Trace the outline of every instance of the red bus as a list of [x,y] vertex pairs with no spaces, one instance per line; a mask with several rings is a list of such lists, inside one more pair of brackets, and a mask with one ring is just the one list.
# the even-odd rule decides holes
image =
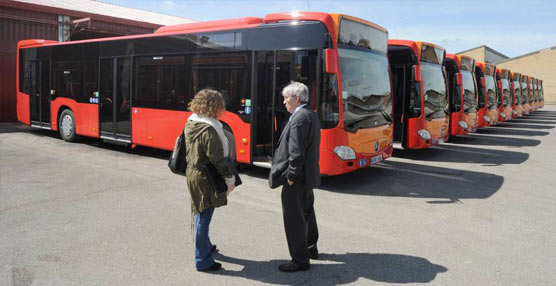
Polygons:
[[512,107],[512,118],[517,118],[522,116],[523,114],[521,93],[520,80],[521,74],[516,72],[511,72],[511,80],[512,78],[511,85]]
[[392,152],[391,87],[387,53],[387,30],[371,22],[345,15],[309,12],[292,13],[270,14],[263,18],[245,18],[194,23],[163,27],[150,34],[87,40],[61,43],[43,40],[25,40],[18,43],[17,100],[18,120],[31,126],[59,131],[64,140],[73,141],[77,135],[100,138],[106,141],[172,150],[175,138],[182,130],[190,112],[186,111],[187,104],[197,91],[207,87],[219,89],[225,97],[227,111],[220,119],[235,138],[236,160],[241,163],[269,166],[277,141],[289,115],[282,103],[281,89],[293,80],[305,83],[310,89],[310,107],[317,112],[321,122],[320,168],[322,173],[328,175],[341,174],[365,167],[390,157]]
[[536,109],[535,91],[534,86],[534,78],[531,76],[528,77],[529,94],[530,100],[529,99],[531,112],[535,111]]
[[532,111],[530,103],[530,88],[528,83],[529,79],[530,78],[526,75],[522,74],[520,80],[521,87],[522,101],[523,113],[526,114],[530,114]]
[[542,85],[543,81],[539,79],[538,86],[539,90],[540,104],[540,108],[543,108],[544,106],[544,94],[543,87]]
[[444,65],[447,73],[450,108],[450,136],[461,135],[476,131],[477,127],[477,119],[476,100],[477,102],[476,84],[473,73],[475,67],[473,58],[466,56],[450,54],[446,54],[446,58]]
[[497,86],[497,93],[500,100],[499,102],[498,113],[499,115],[497,120],[501,122],[509,120],[512,118],[512,103],[510,91],[511,87],[510,86],[510,81],[511,79],[510,74],[510,70],[497,68],[496,70]]
[[531,80],[532,92],[533,90],[532,94],[534,110],[538,110],[540,105],[539,102],[538,82],[538,79],[536,78],[532,78]]
[[495,74],[496,66],[490,63],[478,62],[476,64],[475,74],[477,81],[479,91],[478,100],[478,126],[481,127],[495,125],[498,119],[496,87]]
[[392,75],[392,81],[394,92],[394,140],[401,142],[402,148],[415,149],[420,149],[441,143],[449,139],[449,105],[445,71],[443,65],[446,54],[444,48],[430,43],[402,40],[388,40],[388,53]]

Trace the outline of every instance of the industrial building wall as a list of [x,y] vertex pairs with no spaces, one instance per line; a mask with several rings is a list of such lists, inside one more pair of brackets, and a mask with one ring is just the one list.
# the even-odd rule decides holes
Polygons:
[[556,47],[552,47],[532,54],[515,58],[499,64],[496,66],[500,68],[510,69],[511,71],[518,72],[543,80],[543,84],[545,100],[545,104],[556,104]]
[[462,53],[458,53],[458,55],[464,55],[469,56],[473,58],[478,62],[484,62],[485,60],[485,48],[483,47],[481,47],[476,49],[467,51]]
[[39,39],[58,40],[58,28],[57,15],[36,12],[5,7],[0,6],[0,107],[0,122],[13,121],[17,121],[16,108],[16,66],[17,42],[24,39],[38,38]]
[[[26,9],[22,9],[6,6],[0,6],[0,122],[17,121],[16,106],[16,67],[17,45],[18,41],[26,39],[42,39],[58,41],[61,40],[65,41],[69,39],[67,36],[73,32],[72,39],[97,38],[102,37],[152,33],[154,28],[130,26],[125,24],[100,21],[94,21],[86,24],[89,30],[81,31],[80,27],[73,28],[70,21],[78,18],[68,16],[65,23],[59,23],[59,14],[49,13],[44,13]],[[64,35],[59,37],[60,30]]]

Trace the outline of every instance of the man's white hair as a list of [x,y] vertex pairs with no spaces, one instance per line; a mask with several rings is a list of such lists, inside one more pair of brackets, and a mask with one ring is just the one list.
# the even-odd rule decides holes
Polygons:
[[294,96],[299,97],[301,103],[304,104],[309,102],[309,93],[308,88],[305,84],[298,82],[292,81],[290,84],[285,87],[282,91],[282,95],[285,96]]

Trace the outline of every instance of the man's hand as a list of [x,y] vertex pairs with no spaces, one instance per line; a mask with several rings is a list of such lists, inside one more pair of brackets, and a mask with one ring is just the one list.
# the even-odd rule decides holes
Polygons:
[[287,181],[290,186],[293,185],[294,182],[288,179],[287,180]]

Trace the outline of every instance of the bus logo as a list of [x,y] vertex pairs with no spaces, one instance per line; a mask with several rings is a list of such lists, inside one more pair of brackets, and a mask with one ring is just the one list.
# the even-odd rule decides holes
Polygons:
[[378,151],[379,147],[379,142],[377,142],[379,141],[375,142],[374,149],[375,147],[375,151]]

